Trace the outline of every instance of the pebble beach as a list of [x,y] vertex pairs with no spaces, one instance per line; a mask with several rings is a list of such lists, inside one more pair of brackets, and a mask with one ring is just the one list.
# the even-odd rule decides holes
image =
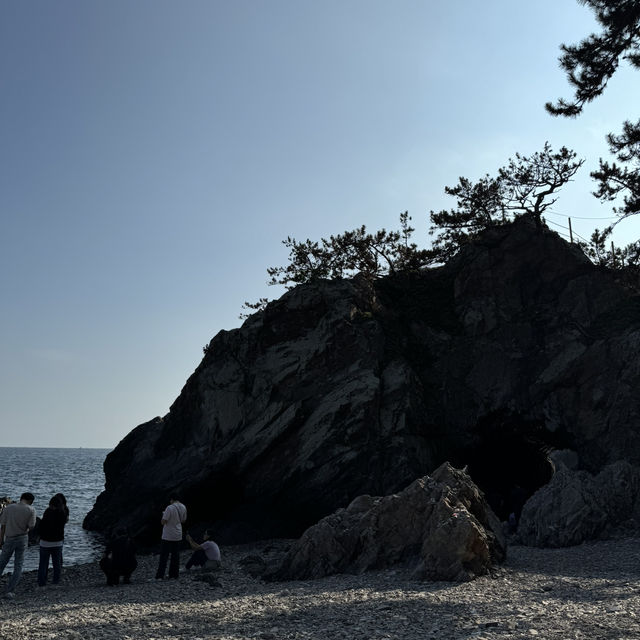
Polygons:
[[[466,583],[417,582],[403,569],[390,569],[359,575],[339,575],[313,581],[277,583],[264,582],[247,571],[247,557],[259,556],[271,561],[285,550],[285,541],[222,548],[223,568],[213,575],[197,569],[182,571],[178,580],[154,580],[158,556],[141,556],[131,584],[108,587],[96,563],[65,567],[61,585],[37,588],[34,572],[24,573],[14,600],[0,599],[0,638],[16,640],[61,639],[229,640],[252,639],[272,640],[381,639],[426,640],[455,639],[536,638],[640,640],[640,538],[626,538],[585,544],[565,549],[540,549],[511,545],[507,560],[491,574]],[[182,567],[189,556],[183,552]]]

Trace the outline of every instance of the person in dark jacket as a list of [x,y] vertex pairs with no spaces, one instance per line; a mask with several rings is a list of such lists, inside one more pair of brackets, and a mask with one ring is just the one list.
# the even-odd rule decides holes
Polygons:
[[44,513],[39,526],[40,546],[40,555],[38,573],[38,585],[42,587],[46,586],[50,558],[53,568],[53,584],[59,584],[61,575],[63,555],[64,529],[69,517],[69,512],[63,494],[57,494],[50,499],[49,505]]
[[67,501],[65,496],[61,493],[58,493],[53,497],[60,500],[63,506],[63,510],[65,511],[67,517],[67,521],[68,521],[69,515],[69,510],[67,506]]
[[137,566],[137,560],[135,554],[135,544],[128,534],[126,528],[118,528],[112,538],[107,543],[104,555],[99,564],[106,576],[107,580],[107,585],[112,586],[119,584],[120,576],[123,576],[123,583],[128,585],[131,581],[131,575]]

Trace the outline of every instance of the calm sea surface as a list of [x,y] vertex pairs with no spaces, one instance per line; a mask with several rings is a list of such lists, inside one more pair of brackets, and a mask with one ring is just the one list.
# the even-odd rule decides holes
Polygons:
[[[51,497],[59,491],[65,495],[70,513],[69,521],[66,526],[63,553],[63,564],[68,566],[92,561],[100,557],[103,547],[103,542],[99,535],[82,529],[82,521],[93,505],[98,495],[104,488],[103,463],[109,449],[11,448],[0,447],[0,497],[7,496],[17,501],[23,492],[32,492],[35,497],[34,506],[37,515],[41,517]],[[24,570],[36,569],[38,565],[39,550],[37,545],[27,549]],[[6,569],[11,570],[13,560]]]

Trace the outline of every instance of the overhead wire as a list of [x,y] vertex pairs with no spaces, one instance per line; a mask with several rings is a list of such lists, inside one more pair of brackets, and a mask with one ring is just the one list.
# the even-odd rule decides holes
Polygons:
[[[576,237],[586,243],[589,243],[590,241],[586,239],[567,226],[563,225],[552,220],[547,220],[547,222],[556,226],[567,230],[571,232],[574,238]],[[558,232],[558,233],[571,239],[571,235],[566,233]]]
[[548,210],[544,213],[550,213],[567,218],[575,219],[588,220],[614,220],[618,218],[618,216],[599,217],[583,216],[578,216],[570,215],[551,210]]
[[[594,217],[576,216],[570,215],[549,209],[550,210],[545,211],[545,215],[548,213],[568,219],[569,221],[573,219],[586,220],[616,220],[618,216],[600,217]],[[547,222],[556,226],[569,230],[572,236],[590,245],[591,240],[587,240],[573,229],[548,219]],[[571,236],[569,239],[572,240]]]
[[570,230],[569,227],[553,221],[551,220],[546,221],[548,222],[558,227],[559,227],[563,228],[567,230]]

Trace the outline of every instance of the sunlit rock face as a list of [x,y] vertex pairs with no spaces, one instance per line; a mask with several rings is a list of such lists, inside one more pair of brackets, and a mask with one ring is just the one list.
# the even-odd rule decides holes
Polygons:
[[224,543],[279,536],[292,537],[361,494],[383,495],[395,493],[448,460],[460,467],[465,464],[499,516],[508,515],[514,486],[529,496],[550,478],[552,470],[546,455],[549,447],[568,449],[576,453],[581,468],[594,472],[619,459],[639,463],[640,303],[635,291],[616,283],[611,275],[593,266],[579,250],[545,228],[538,229],[524,221],[488,231],[445,266],[406,277],[390,277],[371,284],[359,278],[299,286],[248,319],[239,329],[218,333],[167,415],[135,428],[105,460],[106,488],[84,523],[89,529],[106,530],[126,524],[141,541],[159,540],[159,516],[171,490],[178,490],[189,510],[189,526],[213,525],[218,540]]
[[309,580],[340,573],[357,573],[396,566],[404,567],[414,579],[466,581],[487,573],[506,557],[506,544],[500,521],[491,510],[482,493],[465,472],[444,463],[432,475],[417,479],[401,492],[384,497],[359,496],[346,508],[340,509],[308,529],[291,547],[277,568],[263,577],[272,580]]

